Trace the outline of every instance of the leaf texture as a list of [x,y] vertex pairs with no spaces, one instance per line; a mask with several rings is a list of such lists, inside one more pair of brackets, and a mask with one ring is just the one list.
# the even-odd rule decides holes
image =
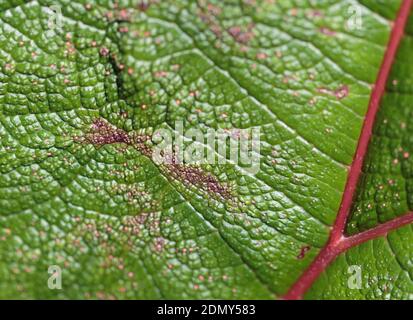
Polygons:
[[[357,246],[341,254],[321,276],[308,293],[306,297],[310,299],[413,299],[413,290],[411,262],[413,258],[411,245],[412,225],[403,226],[402,221],[411,222],[411,162],[410,155],[412,151],[411,124],[409,120],[411,116],[412,95],[411,52],[413,45],[413,20],[410,19],[398,51],[376,121],[375,127],[370,144],[352,213],[347,226],[347,233],[356,237],[364,232],[374,233],[387,223],[394,223],[387,232],[380,231],[373,239]],[[348,284],[349,278],[355,275],[355,266],[359,271],[359,286],[350,288]]]
[[[0,6],[0,298],[192,299],[203,298],[246,299],[271,299],[281,297],[307,268],[327,242],[338,211],[372,91],[401,1],[318,1],[118,1],[21,1],[5,0]],[[261,133],[260,171],[252,176],[244,167],[227,159],[223,163],[187,168],[156,164],[150,156],[153,132],[161,128],[175,133],[175,121],[183,121],[184,129],[237,129],[259,128]],[[62,268],[62,290],[50,290],[47,286],[50,265]],[[357,6],[363,14],[363,29],[349,29],[347,25],[351,6]],[[61,9],[61,26],[49,28],[54,5]],[[372,225],[371,220],[358,222],[354,213],[354,225],[361,230]],[[400,89],[409,86],[400,80]]]

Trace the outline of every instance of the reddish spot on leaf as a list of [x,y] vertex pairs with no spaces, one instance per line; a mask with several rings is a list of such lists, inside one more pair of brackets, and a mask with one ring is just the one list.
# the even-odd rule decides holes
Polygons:
[[101,146],[101,145],[117,143],[124,143],[129,144],[130,140],[128,135],[124,130],[118,129],[114,127],[104,120],[99,118],[94,120],[92,124],[90,132],[86,135],[85,140],[95,145]]
[[109,49],[105,48],[107,47],[102,47],[99,52],[101,56],[106,56],[104,57],[108,56],[109,52]]
[[335,91],[335,96],[340,100],[348,96],[349,92],[349,87],[347,85],[343,85]]
[[312,18],[320,18],[324,17],[324,13],[322,11],[316,10],[312,10],[307,12],[307,17]]
[[151,4],[150,1],[144,0],[139,2],[137,7],[139,8],[137,9],[143,12],[147,11],[149,8]]
[[235,41],[239,43],[244,44],[248,43],[254,36],[253,29],[254,25],[249,25],[246,31],[242,30],[243,29],[239,26],[235,26],[231,27],[227,30],[229,34],[233,37]]
[[151,156],[152,152],[151,148],[147,145],[147,141],[150,140],[150,137],[146,135],[140,135],[133,133],[129,133],[121,129],[117,128],[105,120],[101,118],[96,118],[93,122],[88,132],[84,136],[80,137],[74,137],[74,141],[83,143],[87,143],[92,144],[99,147],[108,144],[123,143],[127,145],[131,146],[135,148],[143,154],[147,156]]
[[349,95],[349,88],[347,85],[343,85],[341,86],[335,90],[333,90],[326,88],[319,88],[318,91],[320,93],[329,95],[334,96],[339,100],[343,99]]
[[306,254],[311,248],[310,246],[306,246],[302,247],[300,252],[298,256],[297,255],[297,259],[301,259],[300,260],[304,258]]
[[201,168],[194,165],[183,164],[177,163],[175,158],[173,156],[171,163],[166,166],[168,170],[173,177],[184,182],[184,183],[192,185],[214,195],[217,195],[225,199],[230,199],[232,195],[230,190],[227,186],[222,184],[216,177],[209,173],[202,170]]
[[335,31],[330,29],[326,27],[322,27],[318,30],[323,34],[329,36],[335,36],[336,34],[336,32]]

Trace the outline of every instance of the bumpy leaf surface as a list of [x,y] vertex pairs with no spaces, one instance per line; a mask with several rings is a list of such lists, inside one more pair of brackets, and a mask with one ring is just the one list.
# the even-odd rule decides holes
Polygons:
[[[412,207],[412,162],[411,155],[413,151],[412,128],[411,124],[413,97],[412,53],[413,45],[413,20],[410,19],[405,35],[401,43],[380,108],[365,165],[353,211],[347,229],[349,234],[355,234],[411,213]],[[409,225],[357,246],[340,255],[322,275],[307,295],[308,299],[413,299],[412,263],[413,259],[413,228]],[[358,276],[358,286],[348,286],[349,277],[354,284]]]
[[412,182],[413,174],[412,170],[413,166],[413,129],[410,121],[412,117],[413,89],[413,58],[411,53],[413,46],[413,18],[406,28],[406,34],[401,43],[392,70],[376,121],[376,125],[371,139],[369,152],[366,159],[358,193],[348,227],[348,233],[352,234],[372,228],[378,224],[391,220],[412,210],[413,206],[413,186]]
[[[284,295],[326,244],[338,211],[370,98],[401,0],[326,1],[207,1],[203,0],[133,1],[5,0],[0,5],[0,298],[96,298],[181,299],[190,298],[271,299]],[[260,171],[253,176],[242,166],[227,159],[223,163],[182,168],[176,165],[158,165],[151,159],[152,133],[161,128],[175,133],[175,121],[183,121],[184,129],[238,129],[261,128]],[[59,266],[62,271],[62,290],[49,290],[49,266]],[[372,225],[371,221],[398,214],[396,208],[381,217],[358,221],[355,213],[352,225],[361,230]],[[354,6],[363,14],[363,28],[349,28],[348,23]],[[391,253],[381,240],[374,240],[378,249]],[[392,90],[408,88],[409,81],[401,81]],[[62,11],[58,20],[50,22],[57,9]],[[370,255],[360,255],[364,259],[381,252],[370,251]],[[399,270],[395,262],[391,273]]]
[[413,258],[413,230],[411,225],[390,232],[387,236],[378,238],[364,243],[358,246],[352,248],[338,257],[327,269],[314,284],[305,297],[309,299],[356,299],[363,300],[368,299],[373,300],[404,299],[413,300],[413,282],[412,280],[413,270],[411,262]]

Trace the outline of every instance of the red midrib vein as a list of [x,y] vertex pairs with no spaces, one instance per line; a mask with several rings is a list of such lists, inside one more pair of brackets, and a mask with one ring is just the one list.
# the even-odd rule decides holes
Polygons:
[[304,294],[318,277],[335,258],[341,253],[354,246],[375,238],[386,235],[390,231],[412,222],[413,222],[413,213],[409,213],[365,232],[360,233],[347,238],[344,234],[346,222],[349,214],[359,178],[361,173],[364,160],[368,147],[380,101],[384,93],[388,77],[407,23],[413,0],[404,0],[395,21],[383,62],[374,87],[354,158],[350,167],[346,185],[344,191],[341,205],[328,242],[305,272],[301,276],[292,286],[288,292],[283,298],[289,300],[293,300],[302,299]]

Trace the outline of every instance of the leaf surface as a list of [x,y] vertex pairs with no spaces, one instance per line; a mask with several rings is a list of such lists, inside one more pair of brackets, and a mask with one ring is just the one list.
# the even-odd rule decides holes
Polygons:
[[[412,114],[412,62],[411,52],[413,48],[413,20],[410,18],[397,54],[380,107],[358,189],[352,213],[347,226],[347,233],[355,239],[361,235],[370,233],[375,236],[369,241],[360,244],[341,254],[321,275],[305,297],[309,299],[413,299],[412,264],[412,226],[404,223],[411,223],[412,193],[412,161],[410,157],[412,153],[412,130],[410,121]],[[354,282],[357,267],[360,284],[354,287],[347,283]],[[387,233],[386,224],[390,227]]]
[[[0,243],[0,298],[173,298],[274,298],[284,294],[325,245],[336,217],[374,83],[385,52],[391,29],[401,1],[387,1],[385,6],[379,1],[294,1],[149,1],[121,1],[115,5],[112,1],[6,1],[0,4]],[[176,120],[184,121],[184,129],[233,129],[261,128],[260,171],[252,176],[242,166],[231,161],[184,170],[178,166],[157,165],[147,152],[153,147],[152,133],[160,128],[173,132]],[[363,28],[350,30],[346,27],[350,5],[357,5],[363,12]],[[62,290],[50,290],[47,286],[50,265],[62,268]],[[61,27],[50,30],[51,5],[58,5],[62,12]]]
[[412,76],[413,60],[411,53],[413,46],[413,19],[410,20],[406,30],[406,34],[401,43],[392,70],[376,121],[376,125],[371,139],[369,152],[365,162],[358,193],[348,227],[347,232],[352,234],[372,228],[378,224],[386,222],[402,215],[412,210],[413,205],[412,190],[412,172],[413,164],[411,156],[413,152],[412,127],[409,120],[412,116],[411,106],[413,102],[412,91],[413,78]]
[[350,249],[338,257],[320,276],[306,295],[306,299],[337,299],[342,300],[347,299],[356,300],[398,300],[400,299],[411,300],[413,296],[412,267],[411,262],[413,258],[412,254],[413,250],[412,246],[413,240],[412,226],[410,225],[391,232],[386,236],[377,238]]

